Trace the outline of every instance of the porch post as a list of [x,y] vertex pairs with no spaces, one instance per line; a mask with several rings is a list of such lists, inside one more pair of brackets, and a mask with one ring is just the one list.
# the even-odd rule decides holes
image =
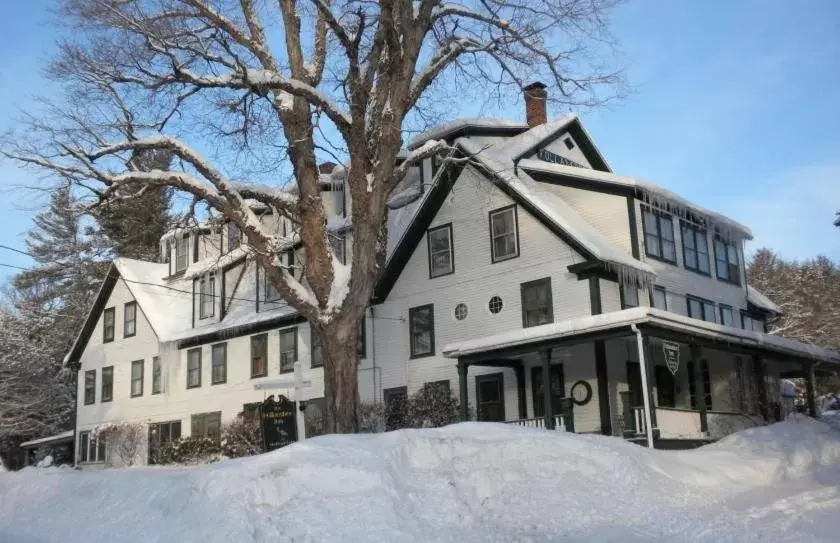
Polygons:
[[693,344],[689,346],[690,353],[690,357],[693,362],[693,375],[688,377],[694,380],[695,397],[700,416],[700,426],[701,432],[708,433],[708,419],[705,395],[705,389],[702,371],[702,365],[701,361],[702,353],[702,347],[698,345]]
[[765,365],[763,360],[760,356],[756,355],[753,358],[754,370],[754,374],[756,382],[756,386],[758,391],[759,411],[762,416],[766,421],[770,419],[770,415],[767,391],[765,375]]
[[650,407],[650,423],[654,438],[658,439],[660,434],[656,414],[656,406],[654,400],[654,388],[656,384],[655,377],[655,360],[649,336],[645,336],[643,341],[645,349],[646,357],[647,384]]
[[806,388],[807,404],[809,415],[814,418],[818,416],[816,403],[815,382],[815,364],[812,362],[806,362]]
[[554,430],[554,413],[552,403],[552,395],[550,373],[551,348],[540,351],[542,367],[542,379],[544,399],[544,410],[545,426],[547,430]]
[[518,418],[523,419],[527,418],[526,394],[525,383],[525,372],[522,363],[517,364],[514,368],[517,384],[518,406]]
[[594,343],[596,377],[597,381],[598,393],[599,410],[601,421],[601,433],[604,435],[612,435],[611,414],[611,410],[609,398],[609,382],[608,378],[606,348],[605,341],[599,340]]
[[460,399],[460,421],[469,421],[468,400],[468,386],[467,382],[468,370],[468,365],[464,360],[460,359],[458,361],[459,387]]
[[652,414],[653,410],[650,395],[650,389],[648,383],[648,376],[646,355],[645,342],[642,333],[635,324],[631,324],[631,329],[636,336],[637,342],[637,347],[640,370],[640,375],[642,383],[643,408],[645,419],[647,444],[649,448],[654,448],[654,444]]

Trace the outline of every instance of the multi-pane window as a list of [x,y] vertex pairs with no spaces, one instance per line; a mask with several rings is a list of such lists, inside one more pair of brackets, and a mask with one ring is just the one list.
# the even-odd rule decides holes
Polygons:
[[454,272],[454,252],[452,240],[452,224],[442,225],[428,231],[428,246],[429,270],[430,278],[446,275]]
[[344,236],[339,234],[329,234],[329,242],[333,253],[336,259],[343,264],[346,263],[346,240]]
[[227,358],[227,347],[226,343],[221,343],[211,346],[211,384],[218,384],[226,382]]
[[490,212],[490,229],[492,262],[498,262],[519,256],[519,251],[517,225],[517,216],[516,205],[511,206]]
[[189,246],[189,235],[185,235],[176,239],[175,250],[176,256],[175,254],[176,273],[186,269],[188,264]]
[[715,315],[714,303],[704,299],[692,296],[687,296],[687,302],[688,316],[692,318],[703,320],[710,322],[716,322]]
[[659,286],[654,286],[651,297],[652,306],[657,309],[667,310],[667,299],[666,288]]
[[106,457],[106,442],[103,438],[98,439],[92,435],[90,431],[83,431],[79,433],[79,463],[104,462]]
[[412,358],[434,355],[435,350],[434,333],[434,306],[430,304],[409,309],[410,347],[410,354]]
[[683,254],[684,264],[686,268],[705,274],[710,274],[710,265],[707,236],[706,230],[700,228],[689,224],[683,223],[682,227],[683,247]]
[[88,370],[85,372],[84,389],[84,404],[87,405],[95,403],[96,372],[96,370]]
[[665,213],[651,210],[650,208],[643,208],[643,221],[645,237],[645,244],[646,254],[651,257],[674,263],[676,262],[676,253],[674,235],[673,221],[671,216]]
[[131,397],[141,396],[143,394],[144,368],[144,360],[132,361],[131,372]]
[[229,222],[227,225],[227,252],[233,251],[234,249],[238,248],[241,243],[241,237],[242,237],[240,229],[234,224]]
[[734,326],[734,316],[732,307],[723,305],[719,306],[720,318],[720,322],[722,325],[731,327]]
[[103,342],[110,342],[114,340],[115,334],[115,307],[111,307],[104,310],[103,315]]
[[201,387],[201,348],[195,348],[189,350],[187,354],[187,388]]
[[737,284],[740,284],[740,264],[737,246],[732,243],[723,241],[721,238],[716,238],[714,241],[717,279]]
[[745,330],[750,331],[764,333],[765,331],[765,324],[763,320],[755,318],[748,313],[742,312],[741,315],[741,328]]
[[113,366],[110,366],[102,368],[101,400],[101,402],[110,402],[113,398],[113,382],[114,370]]
[[323,347],[320,338],[314,328],[310,326],[310,347],[311,367],[313,368],[324,366]]
[[634,285],[621,283],[620,286],[620,296],[622,309],[633,308],[639,306],[638,287]]
[[280,330],[279,337],[280,369],[281,373],[294,371],[294,365],[297,360],[297,327]]
[[152,394],[160,394],[163,390],[163,380],[161,360],[158,356],[154,356],[152,362],[153,367],[152,372]]
[[131,302],[124,304],[124,337],[134,336],[136,333],[136,311],[137,307],[136,302]]
[[263,282],[264,290],[263,288],[265,302],[270,302],[279,300],[281,297],[279,292],[273,283],[265,272],[263,272],[264,281]]
[[201,278],[199,289],[199,313],[201,319],[211,317],[215,314],[215,275],[211,274]]
[[366,357],[366,320],[364,315],[359,322],[358,328],[357,339],[357,357],[361,359]]
[[212,412],[210,413],[205,413],[192,415],[191,420],[191,437],[207,437],[216,441],[220,441],[221,429],[221,412]]
[[172,421],[168,422],[154,423],[149,424],[149,464],[155,464],[160,462],[159,453],[162,447],[168,443],[180,439],[181,435],[181,421]]
[[522,319],[523,327],[529,327],[536,326],[553,322],[553,312],[552,295],[550,278],[544,278],[538,280],[522,283],[521,288]]
[[267,376],[267,334],[259,334],[251,337],[251,377],[253,378]]
[[[701,360],[701,372],[703,396],[705,400],[705,405],[707,410],[712,410],[712,397],[711,380],[709,366],[707,360]],[[687,367],[689,382],[690,403],[691,409],[698,410],[697,395],[698,388],[696,380],[695,365],[695,361],[687,361]]]

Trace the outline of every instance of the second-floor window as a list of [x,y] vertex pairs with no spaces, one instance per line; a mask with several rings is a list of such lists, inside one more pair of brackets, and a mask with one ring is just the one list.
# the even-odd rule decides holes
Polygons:
[[741,328],[745,330],[750,331],[764,333],[765,331],[765,324],[764,320],[756,318],[745,312],[741,312]]
[[722,325],[731,327],[734,326],[734,319],[733,308],[729,306],[724,305],[720,305],[719,309],[720,315],[720,322]]
[[241,243],[242,237],[241,232],[238,227],[234,224],[229,222],[227,225],[227,252],[230,252],[239,247]]
[[323,367],[324,363],[323,351],[323,347],[321,343],[320,337],[316,332],[314,328],[310,326],[310,348],[311,368]]
[[96,370],[88,370],[85,372],[84,387],[84,404],[87,405],[95,403],[96,374]]
[[144,360],[138,360],[133,362],[132,361],[131,372],[131,397],[141,396],[143,395],[144,373]]
[[211,384],[220,384],[226,382],[227,356],[227,343],[220,343],[212,346],[211,349]]
[[294,371],[294,365],[297,360],[297,327],[280,330],[279,335],[280,373],[289,372]]
[[160,358],[161,357],[155,356],[152,361],[153,365],[152,374],[152,394],[158,394],[163,392],[163,377],[162,366]]
[[410,348],[410,354],[412,358],[434,355],[435,351],[434,332],[434,306],[430,304],[424,306],[409,308]]
[[704,299],[692,296],[687,296],[687,302],[688,316],[692,318],[698,319],[710,322],[716,322],[714,303]]
[[454,253],[452,241],[452,224],[447,224],[429,230],[427,235],[428,241],[429,274],[431,279],[432,278],[454,273]]
[[707,235],[706,231],[697,227],[687,224],[682,224],[682,230],[684,267],[705,274],[710,274],[710,265],[708,247]]
[[189,235],[185,235],[176,239],[175,248],[175,271],[178,272],[185,270],[187,268],[189,257]]
[[516,206],[512,205],[507,207],[490,212],[491,257],[493,263],[513,258],[519,256],[519,243],[517,227],[517,215]]
[[346,240],[344,234],[329,234],[328,238],[333,253],[336,259],[343,264],[346,264]]
[[199,291],[199,310],[200,318],[204,318],[213,317],[215,310],[215,276],[211,274],[211,275],[204,277],[200,280]]
[[253,378],[267,376],[267,334],[261,334],[251,337],[251,377]]
[[130,337],[136,335],[136,308],[137,310],[136,302],[127,302],[124,307],[124,337]]
[[634,308],[639,306],[638,286],[621,283],[620,286],[621,309]]
[[201,348],[195,348],[189,350],[187,354],[187,388],[195,388],[201,386]]
[[112,366],[102,368],[101,402],[110,402],[113,398],[113,366]]
[[520,287],[521,291],[522,319],[523,327],[529,327],[536,326],[553,322],[553,308],[551,284],[550,278],[544,278],[538,280],[522,283]]
[[717,279],[737,284],[740,284],[740,262],[737,247],[732,243],[723,241],[721,238],[716,238],[714,243],[715,251],[716,269]]
[[654,286],[652,292],[651,299],[652,307],[658,309],[667,310],[667,297],[666,288],[659,286]]
[[263,272],[264,281],[263,282],[264,302],[270,302],[279,300],[281,297],[278,290],[265,272]]
[[643,223],[645,238],[645,248],[647,256],[666,261],[670,263],[676,263],[676,255],[673,222],[671,215],[645,207],[643,210]]
[[104,310],[103,315],[103,342],[107,343],[113,341],[115,336],[115,308],[111,307]]

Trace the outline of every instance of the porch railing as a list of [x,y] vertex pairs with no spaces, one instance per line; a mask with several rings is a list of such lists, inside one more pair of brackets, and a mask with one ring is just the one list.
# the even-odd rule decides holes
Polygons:
[[[521,419],[505,421],[506,424],[511,424],[529,428],[536,428],[545,429],[545,417],[537,417],[533,418]],[[565,421],[565,417],[561,414],[554,414],[554,431],[567,431]]]

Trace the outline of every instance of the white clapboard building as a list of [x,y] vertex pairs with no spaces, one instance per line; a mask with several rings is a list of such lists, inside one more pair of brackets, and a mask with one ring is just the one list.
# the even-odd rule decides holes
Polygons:
[[[749,228],[648,182],[614,173],[575,114],[547,121],[543,87],[536,83],[525,90],[527,122],[481,119],[457,120],[410,141],[408,151],[431,139],[446,139],[456,156],[471,156],[471,160],[428,159],[408,175],[389,202],[388,260],[360,332],[359,383],[361,401],[393,403],[430,384],[451,389],[461,400],[463,418],[613,435],[666,447],[694,446],[773,416],[779,402],[779,379],[804,376],[813,410],[813,375],[840,363],[838,353],[765,334],[765,320],[780,309],[745,281],[744,245],[752,237]],[[323,403],[322,357],[306,323],[267,283],[233,227],[209,226],[169,233],[160,241],[164,264],[117,258],[66,361],[78,374],[78,404],[74,431],[78,464],[105,465],[109,452],[94,436],[97,426],[120,421],[137,421],[149,425],[149,453],[168,440],[190,435],[218,436],[219,428],[271,393],[290,394],[295,361],[310,384],[303,393],[314,418]],[[341,167],[322,165],[322,197],[331,216],[328,224],[336,253],[342,261],[352,233]],[[262,213],[261,220],[280,231],[290,227],[274,215]]]

